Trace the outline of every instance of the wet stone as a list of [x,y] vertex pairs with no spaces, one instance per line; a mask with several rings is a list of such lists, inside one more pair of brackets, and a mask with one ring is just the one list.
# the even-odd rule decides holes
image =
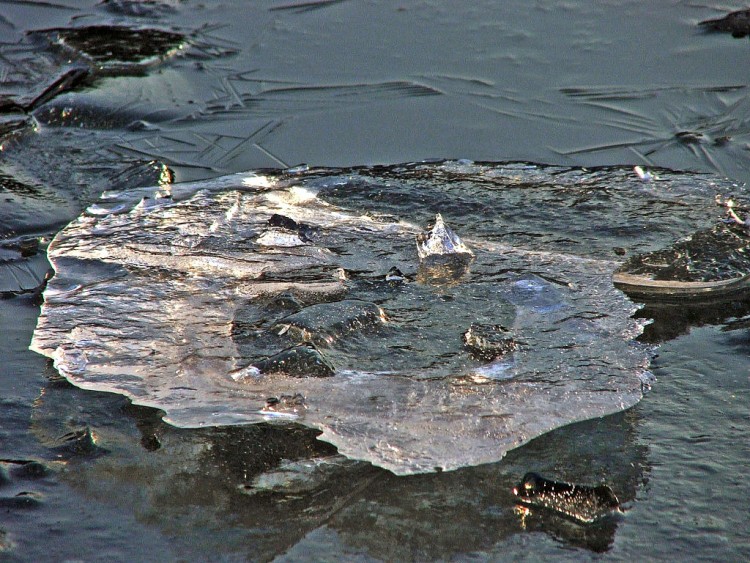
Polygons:
[[611,514],[619,509],[619,501],[611,488],[605,485],[591,486],[579,485],[549,480],[535,473],[531,472],[525,475],[519,485],[512,490],[520,503],[534,507],[538,507],[553,511],[583,523],[589,523]]
[[156,434],[143,434],[140,441],[142,447],[147,451],[152,452],[159,450],[161,447],[161,442],[159,438]]
[[385,276],[385,281],[395,283],[406,281],[406,276],[402,273],[400,269],[394,266],[388,272]]
[[629,258],[616,272],[646,277],[653,280],[673,282],[715,282],[740,278],[750,273],[750,232],[740,226],[721,223],[710,229],[699,231],[667,248]]
[[516,347],[516,343],[510,331],[501,325],[485,325],[474,323],[463,335],[464,344],[473,355],[482,359],[490,361],[503,356],[513,351]]
[[293,395],[282,395],[278,397],[269,397],[266,401],[266,408],[284,408],[304,406],[304,396],[298,393]]
[[683,300],[688,297],[704,300],[749,293],[750,289],[750,232],[745,226],[732,223],[721,223],[709,229],[700,230],[666,248],[633,256],[624,263],[614,272],[613,280],[617,286],[633,298],[645,301],[660,300]]
[[292,395],[283,395],[266,398],[266,404],[263,410],[274,411],[286,411],[290,410],[295,411],[305,408],[305,399],[303,395],[299,393],[296,393]]
[[302,242],[312,242],[312,237],[316,230],[311,226],[303,223],[299,223],[290,217],[278,214],[274,214],[268,219],[268,224],[270,227],[274,227],[296,233]]
[[333,366],[313,344],[304,344],[292,347],[263,360],[253,363],[254,367],[264,374],[282,374],[292,377],[329,377],[334,375],[335,370]]

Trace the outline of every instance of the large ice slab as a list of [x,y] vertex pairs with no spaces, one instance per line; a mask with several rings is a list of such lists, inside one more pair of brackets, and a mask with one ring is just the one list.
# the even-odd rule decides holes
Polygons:
[[[77,387],[125,394],[138,404],[163,409],[167,421],[182,428],[289,420],[322,430],[321,439],[336,445],[340,453],[404,474],[451,469],[499,460],[508,451],[553,428],[626,409],[638,402],[649,381],[649,349],[633,341],[642,331],[642,322],[631,317],[638,307],[611,283],[625,247],[651,251],[692,230],[716,222],[713,195],[731,187],[700,176],[663,175],[661,182],[647,184],[625,169],[589,171],[562,168],[446,162],[350,170],[299,170],[282,173],[250,173],[172,187],[170,195],[147,189],[109,194],[61,232],[48,249],[56,274],[49,284],[32,348],[54,359],[57,369]],[[475,255],[459,264],[420,266],[416,239],[438,212]],[[514,340],[512,350],[495,358],[473,353],[463,336],[472,326],[500,328]],[[320,354],[334,369],[305,377],[311,353]],[[393,267],[403,275],[387,276]]]

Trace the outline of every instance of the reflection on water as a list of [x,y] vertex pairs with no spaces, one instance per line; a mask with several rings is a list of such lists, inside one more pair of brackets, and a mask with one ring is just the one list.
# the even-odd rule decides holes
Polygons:
[[[627,507],[648,475],[647,449],[635,443],[636,413],[632,411],[559,429],[509,453],[503,462],[443,473],[400,478],[366,463],[349,461],[337,455],[334,447],[315,439],[317,432],[297,426],[259,425],[184,431],[160,422],[156,411],[133,406],[120,398],[101,402],[101,396],[51,384],[37,401],[33,417],[33,432],[44,443],[82,424],[97,436],[99,446],[110,453],[93,457],[85,452],[69,460],[59,477],[88,497],[115,500],[129,496],[131,509],[140,520],[170,535],[170,530],[183,530],[175,539],[178,553],[197,549],[193,557],[205,557],[216,553],[237,555],[261,562],[282,554],[309,553],[308,557],[324,557],[329,553],[357,551],[380,560],[435,560],[474,554],[490,555],[512,536],[534,530],[544,532],[565,544],[603,552],[611,546],[619,520],[615,519],[592,526],[577,524],[543,512],[518,515],[511,489],[528,469],[595,483],[605,481]],[[321,534],[335,543],[321,545],[317,540]]]
[[660,343],[665,342],[687,333],[693,328],[708,325],[721,325],[728,322],[742,320],[750,313],[750,295],[747,291],[722,299],[712,299],[696,300],[690,303],[677,303],[650,301],[636,314],[642,318],[654,319],[652,323],[646,326],[640,340],[651,343]]

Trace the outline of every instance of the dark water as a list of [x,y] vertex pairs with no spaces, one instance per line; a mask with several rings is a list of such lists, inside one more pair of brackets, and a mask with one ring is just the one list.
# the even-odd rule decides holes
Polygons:
[[[13,259],[13,275],[3,269],[3,284],[31,288],[45,275],[45,266],[33,257],[37,238],[43,242],[113,182],[109,178],[139,159],[159,158],[174,168],[178,180],[197,180],[252,168],[289,166],[304,162],[327,166],[402,162],[435,157],[533,161],[574,165],[635,164],[714,172],[745,183],[749,176],[747,40],[701,33],[695,23],[744,6],[737,4],[624,2],[472,3],[469,7],[450,2],[330,2],[299,9],[281,2],[61,2],[10,1],[0,5],[0,72],[3,94],[0,212],[3,258]],[[613,558],[742,560],[750,557],[745,470],[750,460],[750,360],[747,313],[741,304],[661,311],[664,343],[654,364],[658,383],[640,404],[624,413],[562,428],[508,454],[502,462],[440,474],[400,478],[366,465],[351,467],[309,431],[258,427],[186,431],[165,425],[154,411],[132,407],[121,397],[79,390],[59,380],[45,359],[27,350],[39,310],[35,295],[25,294],[0,301],[2,355],[0,404],[0,557],[16,560],[159,560],[184,558],[222,560],[484,560]],[[529,469],[559,480],[611,485],[627,511],[590,528],[546,514],[516,515],[510,490]],[[59,50],[59,30],[27,35],[26,31],[103,24],[158,28],[186,36],[156,52],[163,62]],[[68,435],[88,427],[95,437]]]

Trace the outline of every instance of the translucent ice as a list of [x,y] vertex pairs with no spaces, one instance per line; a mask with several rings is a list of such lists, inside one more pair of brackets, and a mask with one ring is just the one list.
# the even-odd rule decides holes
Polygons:
[[[623,410],[637,403],[648,378],[649,349],[634,342],[644,325],[631,317],[638,307],[611,284],[618,254],[612,250],[628,241],[642,250],[655,250],[691,228],[710,225],[710,205],[685,205],[710,200],[712,187],[695,180],[689,187],[682,177],[660,174],[660,183],[642,184],[626,170],[588,172],[527,166],[435,163],[343,171],[312,169],[298,174],[246,174],[172,187],[172,198],[146,208],[137,204],[150,190],[105,194],[95,213],[84,215],[60,232],[48,250],[56,275],[49,283],[32,348],[55,359],[56,368],[76,386],[125,394],[136,403],[162,409],[168,422],[185,427],[292,421],[322,430],[320,438],[333,444],[347,457],[366,460],[400,474],[452,469],[500,460],[506,451],[562,425]],[[414,239],[439,211],[473,251],[473,259],[440,272],[423,272]],[[302,244],[285,244],[286,236],[301,225],[305,228]],[[312,356],[316,366],[325,366],[325,377],[304,377]],[[476,345],[502,347],[501,353],[481,354],[466,344]],[[660,222],[651,230],[639,228],[654,221],[642,210],[653,209]],[[683,216],[664,219],[667,208]]]

